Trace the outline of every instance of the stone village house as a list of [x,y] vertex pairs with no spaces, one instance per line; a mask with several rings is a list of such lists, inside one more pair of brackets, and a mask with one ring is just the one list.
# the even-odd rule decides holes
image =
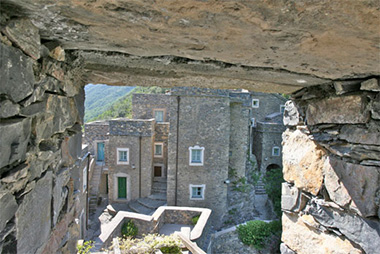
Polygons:
[[[129,204],[122,209],[151,214],[148,198],[156,200],[155,204],[212,208],[214,218],[221,218],[228,208],[228,193],[229,170],[233,169],[239,178],[247,175],[247,154],[254,154],[257,158],[259,168],[263,173],[268,169],[281,168],[281,137],[284,127],[281,121],[285,98],[277,94],[193,88],[173,88],[168,94],[133,94],[133,119],[116,119],[92,122],[85,125],[85,141],[96,158],[98,163],[102,165],[102,179],[99,190],[100,195],[107,196],[110,203]],[[216,225],[221,221],[217,220]]]

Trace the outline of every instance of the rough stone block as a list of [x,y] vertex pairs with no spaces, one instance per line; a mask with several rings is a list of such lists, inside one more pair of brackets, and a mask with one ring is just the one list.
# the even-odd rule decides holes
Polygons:
[[347,141],[351,143],[363,144],[376,145],[380,145],[380,135],[378,131],[374,129],[369,129],[367,128],[354,125],[344,125],[341,129],[340,131],[339,138]]
[[[282,236],[282,240],[289,248],[297,253],[303,253],[324,254],[328,253],[341,254],[359,254],[363,252],[353,246],[349,240],[343,238],[343,239],[333,234],[327,234],[310,227],[304,223],[302,219],[296,215],[289,214],[287,213],[283,213],[282,220],[283,231]],[[367,252],[370,253],[376,253],[374,252]],[[355,227],[356,231],[358,229]]]
[[373,101],[372,100],[371,107],[371,116],[373,119],[380,120],[380,95],[379,93]]
[[283,134],[283,168],[284,178],[287,182],[294,183],[295,187],[310,193],[317,195],[322,186],[323,178],[323,169],[327,159],[325,152],[310,139],[308,135],[299,130],[294,131],[286,130]]
[[22,203],[16,213],[17,241],[17,253],[41,253],[42,248],[47,241],[49,237],[51,229],[51,217],[52,183],[52,173],[48,171],[44,177],[37,181],[35,188],[32,191],[25,195]]
[[295,187],[290,185],[291,184],[284,182],[286,183],[282,183],[282,187],[281,206],[282,210],[297,212],[301,210],[305,207],[306,203],[306,198],[299,189]]
[[0,118],[8,118],[14,116],[18,114],[20,110],[20,106],[17,104],[16,104],[9,100],[2,100],[4,101],[0,101]]
[[[335,210],[321,206],[316,203],[314,203],[307,207],[307,212],[313,216],[315,220],[325,227],[329,229],[335,230],[339,230],[343,235],[353,242],[357,244],[367,253],[377,253],[380,248],[380,243],[379,239],[380,235],[380,222],[377,220],[368,220],[351,214],[339,212]],[[345,253],[351,253],[350,251]]]
[[372,78],[372,79],[367,80],[361,83],[361,87],[360,88],[361,90],[376,91],[380,91],[380,86],[378,80],[376,78]]
[[68,193],[68,188],[64,186],[66,186],[70,178],[70,172],[68,168],[64,168],[56,177],[54,181],[53,196],[53,210],[54,208],[53,215],[53,224],[55,225],[58,221],[59,216],[62,209],[66,201],[66,200]]
[[297,254],[287,246],[285,245],[287,244],[281,243],[280,246],[280,250],[281,254]]
[[65,61],[65,52],[63,48],[59,46],[50,51],[49,56],[57,60],[58,61]]
[[25,98],[33,92],[34,75],[33,68],[33,64],[32,60],[24,55],[16,49],[13,48],[0,43],[0,54],[1,58],[0,63],[0,75],[1,79],[0,94],[6,94],[15,102],[19,102]]
[[359,214],[365,217],[373,216],[377,216],[377,212],[378,208],[375,202],[376,193],[380,185],[380,170],[378,167],[374,167],[348,163],[332,157],[330,159],[331,170],[335,171],[336,177],[329,177],[335,173],[326,174],[326,178],[328,181],[326,187],[333,200],[339,204],[346,204],[349,200],[350,196],[353,202],[352,208],[357,209]]
[[300,118],[298,110],[296,106],[293,101],[290,100],[285,103],[285,109],[284,113],[283,120],[284,125],[289,126],[296,126],[300,122]]
[[75,99],[50,94],[46,98],[46,109],[45,113],[38,116],[36,122],[36,131],[37,141],[39,142],[44,139],[48,139],[54,134],[59,132],[63,132],[67,128],[72,127],[75,123],[79,122],[79,117],[74,100]]
[[25,156],[30,135],[31,123],[31,119],[27,118],[21,119],[3,120],[0,124],[0,174],[3,173],[1,168],[17,161],[25,159]]
[[2,232],[5,227],[7,222],[14,216],[18,207],[14,196],[8,192],[0,192],[0,205],[1,209],[0,216],[0,232]]
[[336,90],[336,94],[339,95],[349,92],[357,91],[360,90],[360,82],[358,81],[337,81],[333,83],[335,90]]
[[40,58],[40,40],[39,29],[33,25],[29,19],[12,19],[7,25],[4,30],[4,34],[8,36],[7,37],[27,54],[36,60]]
[[15,193],[21,191],[26,185],[28,181],[28,171],[30,167],[28,165],[24,164],[20,164],[9,172],[6,177],[3,177],[0,181],[0,183],[6,184],[8,189],[11,193]]
[[308,105],[306,114],[307,122],[308,124],[313,125],[324,123],[351,124],[366,123],[369,119],[369,112],[366,108],[367,104],[366,97],[357,95],[352,95],[350,96],[345,96],[326,98],[318,101],[312,102]]

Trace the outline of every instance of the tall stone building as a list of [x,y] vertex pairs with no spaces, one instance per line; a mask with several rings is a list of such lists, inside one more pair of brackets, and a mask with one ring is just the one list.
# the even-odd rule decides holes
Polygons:
[[[219,226],[229,206],[228,195],[230,179],[232,170],[236,178],[244,178],[247,174],[247,158],[252,152],[257,156],[264,172],[271,164],[281,167],[281,133],[284,125],[275,120],[282,116],[281,107],[285,100],[282,96],[276,95],[246,92],[238,90],[221,90],[182,87],[172,88],[168,94],[134,94],[132,102],[133,119],[116,119],[85,124],[86,142],[90,144],[97,160],[105,155],[104,173],[107,174],[108,196],[109,202],[127,204],[123,209],[146,212],[152,212],[142,207],[144,200],[161,193],[168,205],[212,208],[214,225]],[[273,147],[278,149],[273,156]],[[98,144],[105,144],[103,152],[102,145]]]

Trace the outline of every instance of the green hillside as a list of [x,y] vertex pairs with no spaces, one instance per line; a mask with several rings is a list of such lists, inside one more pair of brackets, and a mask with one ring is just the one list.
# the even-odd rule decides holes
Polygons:
[[84,119],[86,123],[91,119],[95,118],[101,114],[109,108],[115,101],[129,93],[134,87],[123,86],[119,86],[97,85],[90,84],[85,86],[85,93],[86,97],[85,102],[85,115]]
[[[158,87],[134,87],[129,93],[120,98],[116,100],[114,99],[107,104],[108,105],[101,113],[96,115],[91,118],[90,117],[84,118],[89,122],[97,120],[117,118],[122,117],[131,118],[132,114],[132,93],[143,93],[150,94],[165,93],[166,89]],[[86,99],[87,101],[87,96]]]

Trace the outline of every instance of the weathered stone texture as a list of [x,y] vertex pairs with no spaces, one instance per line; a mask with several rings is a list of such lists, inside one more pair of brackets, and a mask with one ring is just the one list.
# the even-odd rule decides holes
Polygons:
[[2,168],[7,165],[14,163],[14,162],[24,160],[30,135],[31,129],[31,119],[27,118],[20,118],[22,119],[3,120],[0,124],[0,137],[1,141],[0,146],[0,173],[2,173]]
[[[308,150],[308,144],[313,144],[313,150],[320,150],[320,156],[313,156],[310,152],[307,158],[309,164],[304,164],[297,162],[298,168],[290,171],[288,166],[284,166],[284,172],[285,180],[296,185],[291,188],[289,183],[284,185],[283,194],[283,210],[292,212],[283,214],[283,242],[297,253],[316,253],[327,245],[324,253],[376,253],[380,247],[379,197],[380,175],[380,145],[379,134],[380,128],[377,119],[377,106],[379,94],[375,88],[377,84],[377,78],[364,81],[360,80],[341,82],[333,87],[329,85],[301,90],[293,95],[293,102],[299,110],[300,118],[304,118],[306,113],[308,126],[303,126],[299,122],[296,128],[288,129],[284,135],[284,165],[289,165],[292,160]],[[310,172],[318,173],[317,179],[322,180],[321,192],[313,192],[303,187],[311,182],[306,178],[299,178],[300,172]],[[304,191],[307,198],[301,209],[296,205],[300,190]],[[320,246],[316,249],[311,249],[311,244]],[[298,139],[291,138],[298,132]],[[292,143],[293,149],[288,148]],[[305,224],[300,228],[301,223]]]
[[19,105],[12,102],[12,101],[4,99],[6,100],[0,100],[0,118],[8,118],[14,116],[18,114],[20,110],[20,106]]
[[318,194],[322,186],[323,180],[323,169],[326,163],[326,154],[321,148],[316,145],[314,141],[310,140],[307,134],[300,129],[293,131],[288,130],[283,133],[283,167],[284,179],[288,182],[294,183],[296,187],[316,195]]
[[40,42],[39,29],[35,26],[32,23],[29,19],[14,19],[16,20],[11,20],[3,30],[6,36],[29,56],[36,60],[40,58]]
[[380,87],[378,79],[374,78],[367,80],[361,83],[361,85],[360,89],[363,90],[375,91],[379,92],[380,91]]
[[[334,97],[325,99],[308,104],[306,115],[307,123],[311,125],[326,123],[355,124],[362,123],[366,123],[369,119],[369,113],[366,107],[367,104],[365,96],[350,95],[352,96],[348,96]],[[344,112],[342,115],[342,105],[345,105]]]
[[33,61],[29,58],[24,55],[18,50],[12,47],[6,46],[0,42],[0,53],[1,57],[0,64],[0,73],[1,79],[0,94],[7,94],[11,100],[15,102],[19,102],[25,98],[33,92],[34,75],[33,70]]
[[17,204],[14,196],[8,192],[0,192],[0,205],[1,209],[0,218],[0,232],[2,232],[5,227],[7,222],[12,218],[17,210],[18,206]]
[[289,248],[300,254],[308,253],[323,254],[329,253],[340,254],[359,254],[364,252],[354,247],[351,242],[346,239],[342,240],[342,239],[335,235],[329,234],[324,233],[310,227],[302,219],[302,217],[295,216],[287,213],[284,213],[282,217],[282,223],[283,227],[282,240]]
[[[52,189],[52,172],[47,172],[46,175],[37,182],[35,188],[25,196],[23,201],[16,213],[17,241],[17,253],[41,253],[44,245],[49,237],[51,229],[51,203]],[[46,198],[40,198],[42,197],[48,197]]]

